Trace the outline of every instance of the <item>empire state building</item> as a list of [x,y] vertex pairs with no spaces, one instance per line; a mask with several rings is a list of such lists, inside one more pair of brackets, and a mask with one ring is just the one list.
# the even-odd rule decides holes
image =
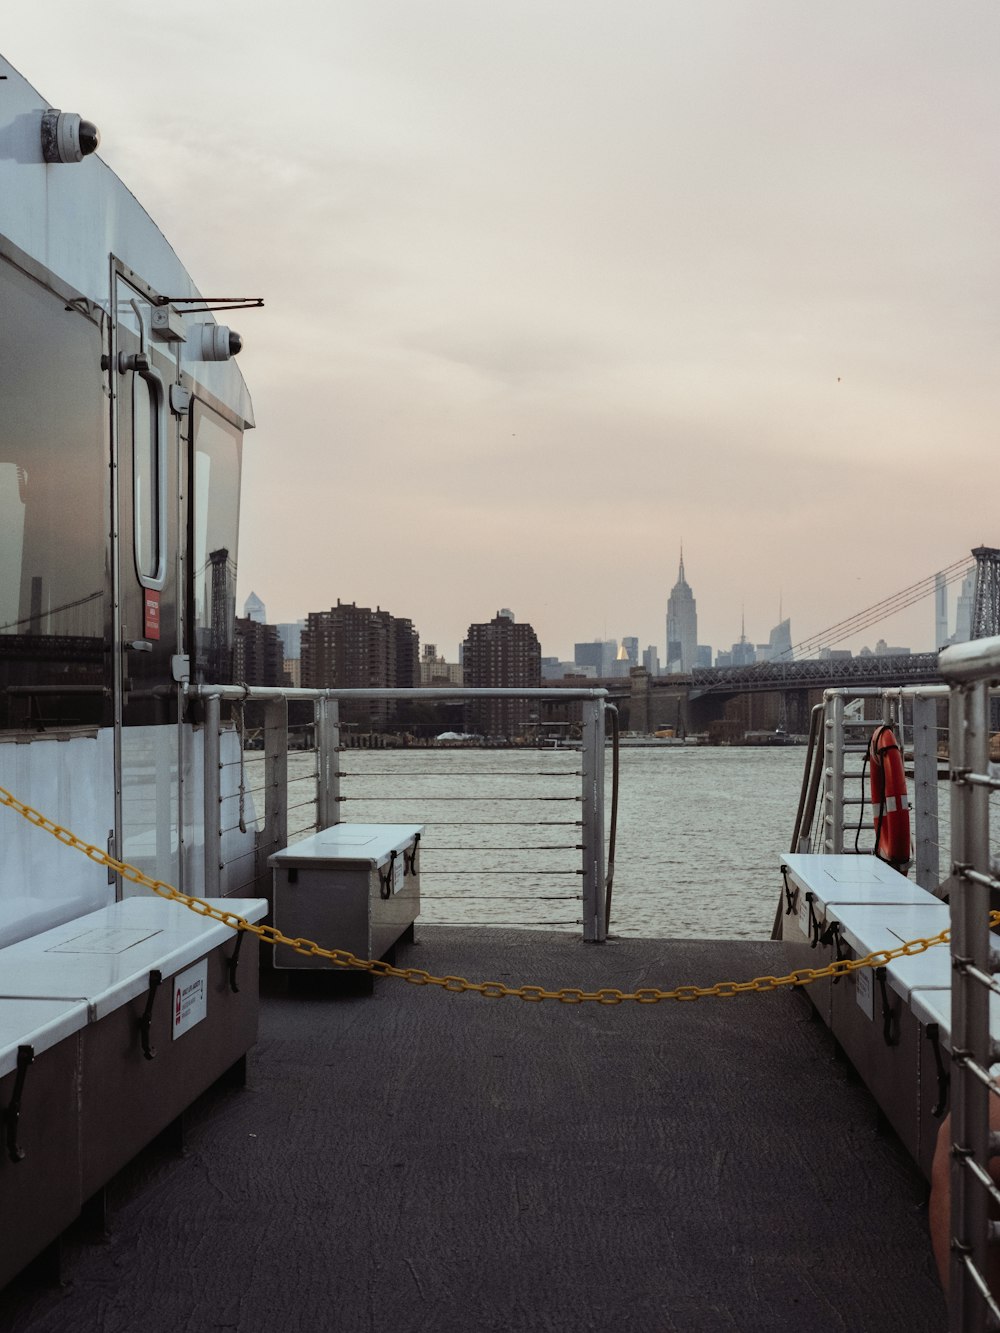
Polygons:
[[668,600],[666,622],[666,669],[668,673],[690,673],[695,666],[697,645],[697,621],[696,602],[691,589],[685,578],[683,551],[681,547],[678,581],[674,586]]

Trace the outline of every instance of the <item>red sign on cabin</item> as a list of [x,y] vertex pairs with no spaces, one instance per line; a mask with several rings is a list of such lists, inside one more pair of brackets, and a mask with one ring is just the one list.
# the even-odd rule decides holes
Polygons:
[[149,640],[160,640],[160,591],[146,588],[144,592],[144,637]]

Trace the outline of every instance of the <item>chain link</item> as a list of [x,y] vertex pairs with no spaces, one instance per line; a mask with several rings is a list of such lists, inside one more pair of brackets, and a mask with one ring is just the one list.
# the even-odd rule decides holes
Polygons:
[[[515,997],[533,1003],[549,1000],[575,1005],[590,1002],[613,1006],[628,1002],[652,1005],[666,1000],[693,1001],[710,997],[728,999],[747,993],[764,993],[785,987],[801,987],[826,978],[835,978],[866,969],[880,967],[899,957],[916,955],[949,941],[950,930],[944,930],[934,937],[912,939],[890,950],[878,950],[855,960],[841,959],[819,968],[799,968],[783,976],[763,976],[745,981],[723,981],[710,986],[681,985],[670,989],[643,988],[630,993],[610,988],[590,992],[577,988],[548,989],[534,984],[517,987],[494,981],[473,982],[458,976],[439,977],[419,968],[398,968],[381,960],[364,959],[344,950],[324,948],[312,940],[289,937],[274,926],[251,923],[239,914],[221,909],[208,901],[183,893],[164,881],[156,880],[129,863],[117,859],[73,834],[0,787],[0,803],[93,861],[146,888],[165,900],[179,903],[199,915],[256,936],[268,944],[279,944],[305,956],[322,959],[340,967],[364,971],[375,976],[393,977],[418,986],[430,985],[455,993],[476,993],[487,998]],[[990,912],[990,925],[1000,924],[1000,912]]]

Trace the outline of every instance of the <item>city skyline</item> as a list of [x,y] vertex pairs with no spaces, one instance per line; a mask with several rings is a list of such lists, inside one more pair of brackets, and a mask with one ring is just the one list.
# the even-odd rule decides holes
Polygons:
[[[694,6],[555,0],[546,5],[348,0],[326,9],[291,0],[277,13],[261,0],[209,6],[178,0],[168,12],[103,0],[98,22],[80,24],[78,6],[51,0],[44,23],[23,6],[4,16],[5,54],[52,105],[82,112],[101,129],[100,153],[154,217],[206,295],[263,296],[265,308],[222,315],[245,339],[240,357],[258,424],[245,443],[238,597],[255,588],[281,622],[325,603],[331,582],[362,604],[404,607],[435,643],[457,644],[468,622],[511,604],[561,657],[578,638],[631,634],[656,645],[683,535],[704,644],[731,644],[744,606],[749,636],[764,640],[782,602],[799,635],[811,635],[995,539],[991,487],[968,484],[958,505],[953,476],[991,477],[996,453],[995,299],[1000,272],[993,126],[1000,120],[1000,11],[975,4],[846,0],[835,8],[779,0]],[[933,647],[934,610],[921,605],[879,631],[916,649]],[[169,95],[150,95],[150,49],[169,76]]]
[[[894,632],[895,625],[905,618],[898,613],[876,622],[862,632],[831,642],[826,646],[858,652],[864,649],[875,650],[878,643],[897,644],[909,651],[924,652],[944,645],[935,643],[944,606],[949,637],[956,636],[960,640],[967,635],[974,579],[970,577],[944,585],[940,583],[908,609],[923,614],[927,621],[924,640],[912,641]],[[658,652],[662,672],[668,672],[668,629],[661,633],[659,641],[634,634],[627,625],[618,633],[603,632],[586,638],[576,635],[564,652],[551,645],[544,628],[520,614],[516,619],[528,621],[538,633],[543,657],[568,662],[578,660],[576,649],[583,645],[613,644],[620,649],[629,639],[637,642],[640,659],[650,645]],[[779,598],[778,618],[764,629],[753,625],[747,633],[745,612],[741,610],[739,632],[722,641],[709,644],[713,662],[719,653],[727,654],[743,641],[754,648],[767,646],[784,654],[794,643],[806,641],[809,633],[790,629],[791,617],[783,614],[783,606]],[[444,658],[457,661],[463,638],[449,645],[442,637],[423,633],[414,614],[410,618],[422,642],[445,647]],[[682,552],[678,579],[672,590],[675,594],[682,583],[687,593],[686,611],[692,615],[696,601],[686,580]],[[248,589],[243,603],[245,615],[251,605],[263,611],[267,604],[254,589]],[[286,625],[304,621],[309,611],[288,620],[269,620],[273,624]],[[671,599],[668,593],[662,624]],[[803,656],[817,656],[814,649]]]

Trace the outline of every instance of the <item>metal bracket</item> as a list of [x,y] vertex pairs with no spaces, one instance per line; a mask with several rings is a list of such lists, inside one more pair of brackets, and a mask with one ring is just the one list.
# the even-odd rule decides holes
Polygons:
[[420,833],[415,833],[412,847],[408,852],[405,848],[403,852],[404,862],[404,876],[418,874],[417,860],[418,848],[421,836]]
[[[842,961],[848,956],[846,951],[842,947],[841,923],[837,920],[830,922],[820,937],[820,943],[825,946],[833,945],[837,962]],[[832,984],[836,985],[841,980],[841,975],[837,975],[832,978]]]
[[26,1155],[25,1150],[18,1144],[18,1132],[22,1098],[28,1067],[34,1062],[34,1047],[26,1044],[18,1046],[15,1084],[11,1100],[4,1114],[7,1152],[10,1161],[15,1164],[23,1160]]
[[391,853],[389,858],[388,867],[384,875],[380,869],[377,869],[380,885],[380,896],[384,901],[391,897],[394,874],[394,866],[398,852],[394,849]]
[[784,882],[784,891],[786,902],[785,916],[790,915],[795,909],[797,904],[799,893],[799,889],[797,885],[794,889],[790,888],[788,869],[787,865],[782,865],[781,870]]
[[240,930],[237,935],[237,939],[232,953],[227,960],[228,976],[230,988],[233,993],[239,993],[239,986],[237,980],[237,976],[240,953],[244,937],[246,931]]
[[157,969],[152,969],[149,975],[149,987],[145,1009],[140,1022],[140,1032],[143,1054],[148,1061],[155,1058],[156,1052],[150,1041],[150,1037],[155,997],[157,991],[163,980],[161,972]]
[[892,1006],[888,996],[885,967],[877,967],[874,972],[879,985],[882,1001],[883,1037],[886,1045],[893,1046],[898,1045],[898,1013]]
[[926,1025],[925,1036],[932,1044],[937,1073],[938,1085],[938,1100],[931,1113],[934,1118],[938,1119],[942,1118],[947,1107],[950,1088],[950,1073],[945,1064],[941,1054],[939,1024],[934,1023]]
[[806,900],[809,905],[809,920],[808,924],[811,935],[810,948],[816,948],[820,941],[821,923],[815,913],[814,905],[815,899],[815,895],[811,892],[806,892]]

